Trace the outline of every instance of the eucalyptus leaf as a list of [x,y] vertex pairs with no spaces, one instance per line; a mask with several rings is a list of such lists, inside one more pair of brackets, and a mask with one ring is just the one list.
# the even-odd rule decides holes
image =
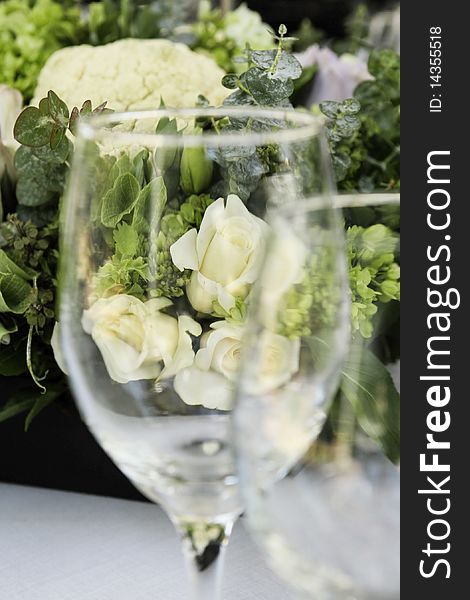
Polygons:
[[225,99],[223,103],[226,106],[244,106],[242,105],[252,106],[256,104],[254,98],[246,93],[240,89],[234,92],[227,97]]
[[43,146],[49,143],[53,126],[55,121],[48,115],[43,114],[37,107],[29,106],[22,111],[17,120],[14,127],[14,137],[18,142],[27,146],[38,147]]
[[114,228],[117,224],[125,215],[130,213],[134,207],[139,195],[140,187],[135,176],[128,172],[117,177],[112,188],[104,196],[101,208],[101,221],[105,227]]
[[284,80],[273,78],[269,73],[256,67],[252,67],[240,77],[241,84],[247,88],[257,103],[264,106],[271,106],[290,97],[294,90],[294,85],[291,79]]
[[49,112],[52,117],[58,126],[64,129],[68,126],[69,115],[69,111],[67,105],[58,97],[56,93],[51,90],[48,93],[48,100]]
[[24,206],[33,207],[41,206],[50,202],[56,198],[56,193],[48,189],[41,183],[34,179],[22,178],[18,180],[16,191],[18,202]]
[[[282,51],[277,65],[272,75],[277,79],[298,79],[302,74],[302,66],[295,56],[287,52]],[[271,70],[277,55],[277,50],[267,50],[263,51],[250,51],[250,57],[253,63],[258,67],[265,70]]]
[[399,428],[400,402],[399,396],[389,372],[380,360],[369,350],[358,344],[352,350],[343,370],[343,376],[341,384],[341,390],[345,397],[351,402],[359,423],[370,437],[380,443],[386,455],[394,462],[398,462],[400,455],[400,432]]
[[237,89],[238,83],[238,76],[234,74],[228,74],[223,77],[221,82],[223,86],[227,88],[228,89]]
[[[47,163],[64,163],[72,152],[72,144],[65,135],[55,148],[51,148],[49,144],[38,148],[30,148],[31,152],[39,159]],[[22,148],[21,146],[18,150],[19,152]]]
[[50,139],[50,147],[52,150],[56,149],[65,137],[66,130],[62,125],[55,124],[52,129]]

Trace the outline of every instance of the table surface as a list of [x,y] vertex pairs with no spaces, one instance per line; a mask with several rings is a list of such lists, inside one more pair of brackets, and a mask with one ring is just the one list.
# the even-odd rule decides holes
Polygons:
[[[189,600],[179,542],[173,527],[161,509],[151,504],[5,484],[0,484],[0,598],[7,600]],[[290,600],[292,596],[264,563],[261,555],[239,521],[236,526],[227,551],[225,573],[222,600]]]

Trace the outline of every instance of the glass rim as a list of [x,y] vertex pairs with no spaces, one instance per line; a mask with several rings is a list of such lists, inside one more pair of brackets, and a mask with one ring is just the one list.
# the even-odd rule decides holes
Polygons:
[[[138,144],[159,147],[170,147],[227,146],[266,145],[272,143],[290,143],[302,141],[320,135],[323,129],[324,117],[292,108],[235,107],[227,107],[162,108],[92,115],[81,120],[78,127],[78,137],[88,141],[101,141],[112,139],[124,145]],[[119,131],[107,129],[113,125],[144,119],[158,118],[193,119],[200,117],[219,118],[226,116],[281,120],[291,123],[288,127],[279,130],[248,133],[244,130],[222,133],[206,132],[179,134],[159,132],[149,133],[134,131]]]
[[350,208],[355,208],[381,206],[389,206],[393,205],[400,206],[400,192],[386,193],[388,192],[368,193],[362,193],[359,192],[351,194],[330,193],[303,198],[287,204],[276,206],[276,213],[284,217],[292,215],[329,209],[330,210],[338,210]]

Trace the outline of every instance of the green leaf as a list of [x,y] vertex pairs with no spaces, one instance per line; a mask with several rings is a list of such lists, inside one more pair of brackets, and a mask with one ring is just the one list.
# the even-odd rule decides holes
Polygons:
[[238,76],[235,74],[228,74],[223,77],[221,82],[223,86],[227,88],[228,89],[237,89],[238,85]]
[[290,97],[294,90],[294,85],[291,79],[286,80],[276,79],[267,72],[256,67],[252,67],[240,77],[241,84],[247,88],[258,104],[266,106],[272,106]]
[[350,98],[345,100],[344,100],[341,105],[342,111],[347,115],[355,115],[359,113],[361,109],[361,105],[359,101],[355,98]]
[[40,206],[50,202],[55,198],[56,193],[48,189],[35,179],[23,178],[18,181],[16,192],[19,204],[30,207]]
[[343,370],[343,376],[341,384],[341,390],[344,395],[352,404],[359,423],[370,437],[379,442],[387,456],[394,462],[398,462],[400,455],[400,432],[399,427],[400,401],[399,396],[389,372],[380,360],[369,350],[364,348],[360,344],[352,350]]
[[0,376],[6,376],[10,377],[19,375],[25,372],[27,367],[26,362],[26,345],[24,340],[21,340],[14,343],[12,342],[8,345],[0,345]]
[[167,191],[162,175],[150,181],[140,192],[135,205],[132,224],[133,228],[140,234],[147,234],[150,229],[156,229],[160,220],[167,201]]
[[[20,398],[7,402],[0,410],[0,422],[5,421],[26,410],[30,409],[34,403],[34,398],[21,396]],[[1,368],[1,355],[0,357],[0,370]]]
[[[37,148],[30,148],[31,152],[39,159],[47,163],[59,163],[61,164],[65,162],[71,153],[73,147],[71,142],[64,136],[57,146],[55,148],[51,148],[50,144]],[[20,147],[18,151],[22,150],[25,147]]]
[[3,314],[5,315],[0,315],[0,349],[2,345],[8,345],[10,342],[10,334],[15,333],[18,329],[17,325],[13,318],[9,315]]
[[0,275],[13,274],[18,276],[26,280],[31,280],[38,274],[31,269],[26,270],[20,267],[14,262],[11,260],[3,249],[0,249]]
[[55,121],[48,115],[43,114],[37,107],[29,106],[22,111],[17,120],[14,127],[14,137],[18,142],[27,146],[38,147],[43,146],[49,143],[53,126]]
[[252,106],[256,104],[252,96],[239,89],[234,92],[225,98],[223,104],[226,106],[241,106],[245,105]]
[[36,399],[32,398],[34,403],[31,409],[26,416],[24,428],[27,432],[34,418],[45,408],[60,396],[67,389],[65,383],[60,384],[57,384],[48,386],[46,392],[43,394],[35,394]]
[[341,103],[334,101],[324,101],[319,103],[319,107],[322,113],[326,116],[332,119],[335,119],[341,109]]
[[131,212],[138,198],[140,189],[138,182],[134,175],[128,172],[122,175],[118,176],[114,183],[113,188],[106,193],[103,199],[101,210],[101,221],[105,227],[114,228],[123,217]]
[[19,314],[23,314],[30,305],[32,296],[32,287],[23,279],[17,275],[13,274],[7,274],[5,275],[0,275],[0,312]]
[[[302,66],[295,56],[287,52],[283,51],[280,56],[279,61],[273,75],[277,79],[298,79],[302,74]],[[271,70],[277,55],[277,50],[267,50],[265,51],[254,51],[250,52],[250,56],[253,63],[258,67],[264,70]]]
[[68,125],[69,115],[69,111],[67,105],[58,97],[56,93],[51,90],[48,93],[48,100],[49,112],[52,117],[60,128],[65,129]]
[[134,257],[137,252],[139,244],[139,238],[138,234],[132,226],[126,223],[122,223],[117,226],[113,233],[113,237],[116,245],[116,251],[123,255]]
[[147,159],[148,161],[149,153],[146,149],[143,149],[135,156],[132,162],[132,169],[133,173],[137,180],[140,186],[142,186],[145,180],[145,166]]
[[53,150],[57,148],[64,138],[66,131],[65,127],[55,124],[52,129],[50,139],[50,148]]
[[71,149],[69,142],[65,138],[58,145],[56,149],[52,150],[49,145],[38,148],[22,146],[17,150],[15,157],[15,165],[18,177],[16,193],[19,204],[32,207],[42,205],[58,199],[64,188],[67,170],[64,161]]
[[91,100],[87,100],[85,101],[84,101],[80,110],[80,115],[84,116],[89,115],[92,113],[92,104]]

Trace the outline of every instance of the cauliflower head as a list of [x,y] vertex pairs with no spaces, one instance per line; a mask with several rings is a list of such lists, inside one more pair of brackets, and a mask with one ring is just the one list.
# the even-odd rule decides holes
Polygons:
[[199,94],[206,96],[212,105],[219,106],[230,91],[221,85],[221,80],[225,73],[211,58],[195,53],[185,45],[165,40],[124,39],[98,47],[84,45],[64,48],[51,55],[40,74],[32,104],[36,106],[51,88],[70,106],[79,106],[88,99],[96,106],[107,100],[109,107],[117,111],[158,108],[162,99],[167,107],[194,107]]

